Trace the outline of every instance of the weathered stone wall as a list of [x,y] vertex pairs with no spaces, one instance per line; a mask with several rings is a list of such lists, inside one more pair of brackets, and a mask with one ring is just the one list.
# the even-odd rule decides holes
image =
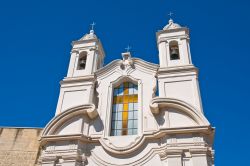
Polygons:
[[39,143],[38,139],[39,139],[42,129],[38,128],[0,128],[0,166],[32,166],[36,165],[38,159],[39,151]]

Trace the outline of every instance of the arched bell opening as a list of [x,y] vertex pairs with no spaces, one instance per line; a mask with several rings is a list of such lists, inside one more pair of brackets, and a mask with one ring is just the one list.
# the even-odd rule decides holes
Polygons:
[[87,52],[83,51],[85,52],[81,52],[79,56],[77,70],[84,70],[86,67],[87,56]]
[[178,42],[176,41],[171,41],[169,44],[170,59],[171,60],[179,60],[180,58],[179,49]]

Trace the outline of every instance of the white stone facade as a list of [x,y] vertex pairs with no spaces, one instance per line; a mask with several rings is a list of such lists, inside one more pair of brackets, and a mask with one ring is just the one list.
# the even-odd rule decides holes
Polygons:
[[[61,88],[55,117],[48,123],[43,132],[41,138],[42,153],[40,159],[42,166],[80,166],[87,165],[92,166],[97,165],[104,166],[126,165],[189,166],[213,166],[214,160],[213,142],[214,130],[203,114],[202,105],[199,89],[198,76],[198,71],[192,64],[189,46],[189,32],[187,28],[184,28],[170,20],[163,30],[157,32],[157,39],[159,54],[160,65],[150,63],[137,58],[133,58],[130,52],[122,53],[122,60],[115,60],[103,67],[103,62],[105,55],[101,42],[97,37],[92,30],[81,39],[72,43],[72,49],[68,72],[67,76],[61,82]],[[137,134],[131,135],[111,136],[112,106],[114,88],[125,82],[130,82],[138,86],[138,97]],[[158,90],[159,96],[156,96]]]

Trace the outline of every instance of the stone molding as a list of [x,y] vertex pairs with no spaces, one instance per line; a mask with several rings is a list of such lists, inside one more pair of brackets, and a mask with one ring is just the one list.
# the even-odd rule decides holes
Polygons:
[[99,139],[99,141],[103,147],[105,149],[110,152],[114,154],[127,154],[132,152],[136,150],[144,143],[145,139],[145,137],[138,136],[134,138],[133,141],[130,142],[129,145],[123,147],[119,147],[113,144],[111,140],[107,138],[103,137]]
[[156,34],[157,40],[161,34],[174,32],[185,31],[186,34],[189,34],[189,29],[186,27],[181,27],[183,28],[173,29],[159,30],[160,31],[156,32]]
[[[68,146],[66,146],[63,148],[55,148],[58,146],[56,145],[62,143],[63,141],[65,145],[65,141],[59,140],[55,141],[50,142],[43,146],[44,149],[40,159],[42,164],[53,164],[51,165],[58,164],[62,164],[62,165],[66,163],[75,164],[79,163],[84,165],[87,160],[87,157],[83,154],[83,150],[86,145],[84,144],[80,141],[76,141],[72,142],[72,140],[68,141]],[[84,151],[84,153],[87,153],[87,152]]]
[[[136,160],[132,160],[132,161],[125,164],[120,164],[123,165],[129,166],[131,165],[135,166],[136,165],[143,165],[150,161],[154,156],[159,155],[160,159],[163,160],[167,159],[168,158],[180,158],[182,159],[185,155],[185,153],[189,153],[191,155],[188,157],[192,157],[192,155],[197,155],[195,156],[202,155],[202,156],[206,154],[210,155],[214,152],[212,151],[204,145],[200,146],[191,144],[189,145],[183,145],[179,143],[174,143],[176,144],[170,145],[173,143],[162,143],[156,148],[152,148],[145,153],[146,154],[142,156],[144,157],[139,158]],[[104,159],[93,152],[91,154],[91,160],[94,161],[96,165],[115,166],[119,165],[117,164],[113,163],[110,161]],[[196,154],[192,154],[195,150]],[[119,154],[122,155],[124,154]]]
[[[178,134],[197,133],[204,133],[209,134],[207,135],[213,134],[213,129],[209,126],[197,126],[192,127],[185,127],[174,128],[164,129],[160,129],[157,131],[149,133],[144,133],[140,136],[136,137],[129,145],[124,147],[120,147],[114,146],[110,140],[106,137],[101,137],[99,140],[100,143],[104,149],[113,154],[120,154],[118,155],[124,154],[128,154],[137,150],[144,144],[146,140],[154,139],[156,138],[160,138],[162,139],[169,135],[174,134]],[[174,146],[181,143],[174,143]],[[205,145],[203,144],[198,144],[201,145]]]
[[70,108],[54,117],[46,126],[42,134],[42,138],[44,136],[51,135],[56,128],[57,128],[64,122],[68,119],[75,116],[80,114],[84,115],[88,115],[86,116],[91,119],[95,119],[98,115],[98,113],[94,104],[84,104],[86,105],[75,106],[77,107]]
[[40,143],[42,146],[49,142],[60,141],[69,141],[78,140],[84,142],[95,142],[90,140],[92,139],[88,136],[86,136],[82,134],[69,134],[67,135],[56,135],[42,136],[40,140]]
[[198,69],[192,65],[183,65],[183,66],[167,67],[160,67],[158,71],[158,75],[159,74],[163,75],[166,74],[180,73],[183,74],[193,72],[198,75]]
[[92,82],[92,83],[96,81],[96,79],[94,75],[86,75],[88,76],[73,77],[65,77],[61,82],[60,80],[60,84],[63,86],[64,84],[75,83],[80,83],[88,81],[86,82]]
[[[124,60],[115,60],[113,61],[104,67],[95,72],[95,75],[98,77],[104,77],[111,72],[117,67],[120,67],[124,62]],[[147,71],[148,69],[151,72],[156,72],[158,70],[159,66],[159,65],[154,64],[143,60],[138,58],[131,58],[131,60],[136,67],[140,67]]]
[[154,114],[159,114],[162,108],[176,108],[180,111],[182,111],[186,113],[192,117],[199,125],[203,126],[208,125],[210,125],[208,121],[203,114],[202,114],[197,110],[189,104],[183,101],[177,99],[161,97],[156,97],[152,99],[150,105],[151,112]]
[[81,44],[86,43],[96,42],[100,43],[100,40],[96,38],[91,38],[93,39],[83,40],[72,41],[71,45],[73,46],[77,44]]

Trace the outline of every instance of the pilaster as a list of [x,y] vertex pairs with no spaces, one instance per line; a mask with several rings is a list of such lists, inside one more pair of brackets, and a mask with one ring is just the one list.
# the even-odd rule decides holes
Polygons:
[[208,150],[207,148],[192,148],[194,149],[190,149],[190,152],[192,156],[193,166],[210,166],[212,165],[208,165],[208,160],[207,156]]
[[167,149],[166,153],[167,155],[167,160],[168,166],[182,166],[182,156],[183,150],[179,149]]

